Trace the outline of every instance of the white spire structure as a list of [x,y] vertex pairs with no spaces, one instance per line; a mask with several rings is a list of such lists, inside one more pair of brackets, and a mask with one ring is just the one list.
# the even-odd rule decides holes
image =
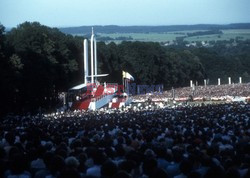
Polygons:
[[97,81],[95,79],[98,77],[104,77],[108,75],[109,74],[97,74],[97,47],[96,40],[93,28],[92,26],[91,44],[90,49],[91,47],[91,59],[90,64],[91,62],[91,70],[89,73],[88,54],[88,41],[86,38],[84,41],[84,83],[87,84],[88,82],[88,78],[90,78],[90,81],[92,84]]
[[84,83],[87,84],[88,83],[87,78],[89,76],[88,69],[88,41],[86,38],[84,41]]
[[96,40],[94,37],[94,56],[95,62],[94,60],[95,68],[94,66],[95,70],[94,75],[97,75],[97,47]]
[[94,83],[94,74],[95,76],[94,71],[94,60],[95,56],[94,51],[95,50],[94,47],[94,43],[95,37],[93,27],[92,28],[91,43],[91,83]]

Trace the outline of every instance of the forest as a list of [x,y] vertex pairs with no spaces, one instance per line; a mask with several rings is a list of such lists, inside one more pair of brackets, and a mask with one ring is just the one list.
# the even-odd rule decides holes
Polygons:
[[[58,106],[58,92],[66,92],[70,88],[83,82],[83,42],[84,38],[63,33],[58,29],[45,26],[37,22],[24,22],[6,33],[4,25],[0,25],[0,81],[1,85],[0,90],[1,99],[0,106],[0,114],[4,114],[13,112],[18,113],[37,112],[39,108],[46,110],[52,110]],[[233,82],[237,83],[239,75],[243,78],[243,82],[250,82],[250,40],[236,40],[232,40],[232,46],[227,42],[220,41],[215,43],[212,47],[207,48],[203,47],[187,47],[181,44],[172,46],[163,46],[159,43],[155,42],[133,42],[125,41],[119,44],[111,42],[109,44],[99,41],[97,45],[98,51],[98,73],[109,73],[108,77],[102,79],[103,81],[122,84],[122,70],[127,71],[133,75],[137,84],[163,84],[166,89],[188,86],[190,80],[196,81],[202,85],[204,79],[209,79],[210,84],[216,84],[217,78],[221,78],[222,83],[227,81],[227,77],[231,77]]]

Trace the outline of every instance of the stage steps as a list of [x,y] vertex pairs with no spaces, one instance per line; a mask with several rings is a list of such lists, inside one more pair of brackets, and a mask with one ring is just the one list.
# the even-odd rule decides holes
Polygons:
[[80,103],[79,108],[81,110],[88,110],[90,102],[91,102],[91,99],[88,99],[84,100],[84,101]]
[[85,99],[84,101],[80,101],[76,102],[74,106],[72,108],[75,110],[88,110],[91,100],[92,99]]
[[105,88],[101,85],[100,84],[97,88],[97,89],[95,93],[94,98],[98,98],[99,96],[103,95],[104,89]]

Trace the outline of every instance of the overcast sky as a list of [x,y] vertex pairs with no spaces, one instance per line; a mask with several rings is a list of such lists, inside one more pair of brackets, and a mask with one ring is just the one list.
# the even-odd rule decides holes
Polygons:
[[250,0],[0,0],[0,23],[7,27],[13,27],[25,21],[37,21],[42,24],[54,27],[76,26],[85,25],[167,25],[190,24],[222,24],[246,22],[250,22]]

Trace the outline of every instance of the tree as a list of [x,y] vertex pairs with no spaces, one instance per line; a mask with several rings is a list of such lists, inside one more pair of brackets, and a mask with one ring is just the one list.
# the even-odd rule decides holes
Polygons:
[[78,76],[80,71],[78,65],[81,58],[82,49],[81,44],[82,38],[74,38],[73,36],[64,34],[57,29],[44,26],[36,22],[30,23],[31,22],[26,22],[11,30],[11,31],[6,34],[6,43],[10,52],[9,51],[8,63],[11,68],[13,75],[13,83],[16,83],[14,87],[16,92],[18,90],[18,101],[17,105],[20,111],[25,112],[35,110],[40,107],[47,108],[51,108],[56,105],[57,99],[57,93],[60,91],[67,91],[67,89],[79,80]]

